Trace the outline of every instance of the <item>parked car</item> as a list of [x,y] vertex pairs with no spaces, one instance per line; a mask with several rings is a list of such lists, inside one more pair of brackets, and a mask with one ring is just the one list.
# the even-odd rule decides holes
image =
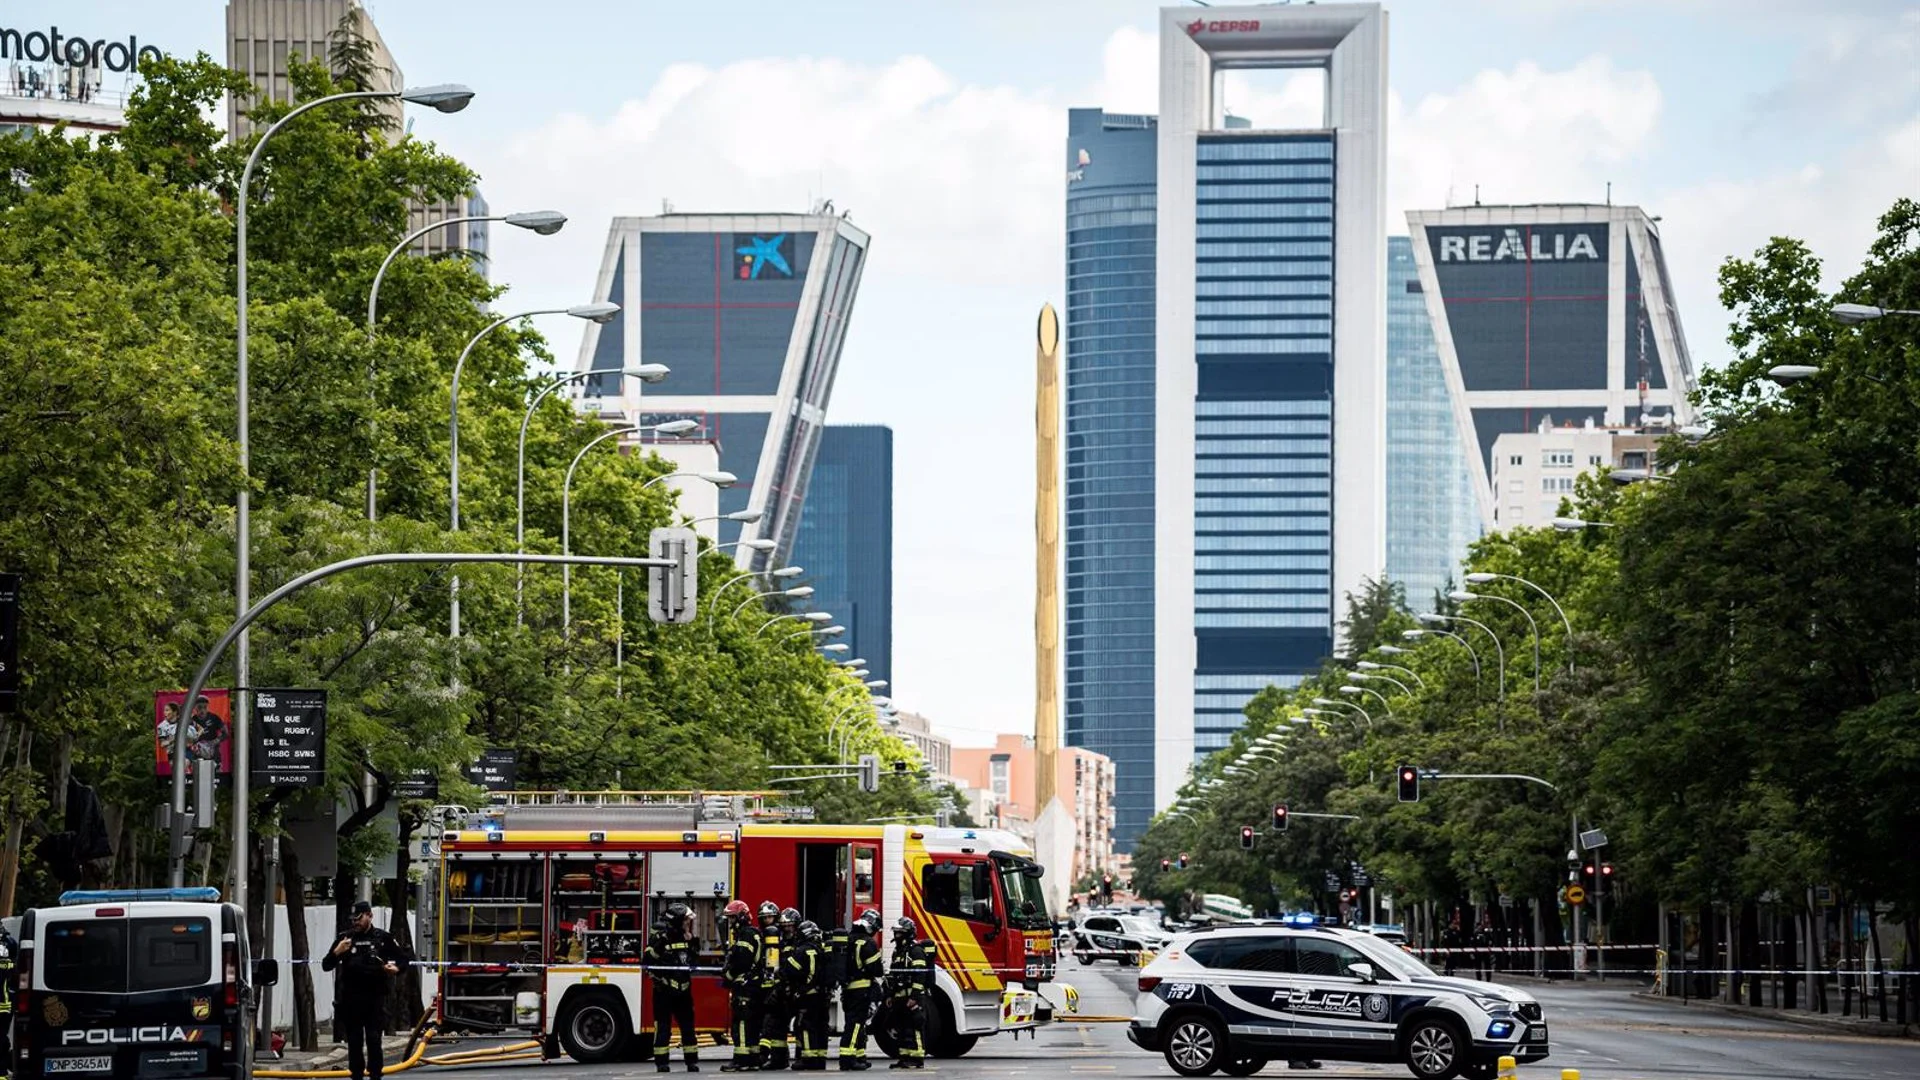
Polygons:
[[1501,1055],[1529,1063],[1549,1056],[1548,1028],[1539,1003],[1527,992],[1504,985],[1441,977],[1414,958],[1375,935],[1316,925],[1227,926],[1178,935],[1142,972],[1129,1038],[1145,1050],[1162,1054],[1180,1076],[1251,1076],[1273,1060],[1321,1059],[1363,1062],[1403,1062],[1419,1080],[1494,1080]]
[[1084,919],[1075,929],[1073,951],[1076,958],[1083,966],[1101,960],[1113,960],[1125,964],[1139,963],[1157,953],[1171,940],[1173,935],[1160,928],[1154,920],[1132,915],[1094,914]]

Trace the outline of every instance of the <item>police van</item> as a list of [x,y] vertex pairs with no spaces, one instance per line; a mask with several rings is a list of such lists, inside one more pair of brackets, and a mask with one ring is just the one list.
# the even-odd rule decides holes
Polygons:
[[271,959],[250,961],[245,917],[237,905],[220,902],[217,889],[84,890],[62,894],[60,907],[29,910],[21,919],[12,1033],[12,1074],[21,1080],[67,1077],[126,1077],[144,1080],[247,1080],[251,1075],[256,988],[277,982],[277,963]]

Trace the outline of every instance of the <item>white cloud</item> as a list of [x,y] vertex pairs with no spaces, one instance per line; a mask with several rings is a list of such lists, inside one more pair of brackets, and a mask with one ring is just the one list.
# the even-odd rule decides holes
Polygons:
[[1476,186],[1482,203],[1560,202],[1604,199],[1607,169],[1617,169],[1645,154],[1663,109],[1660,89],[1651,72],[1618,70],[1610,60],[1596,55],[1559,73],[1525,61],[1510,71],[1483,70],[1453,93],[1428,95],[1409,108],[1396,93],[1391,97],[1389,121],[1389,231],[1405,231],[1405,211],[1473,202]]

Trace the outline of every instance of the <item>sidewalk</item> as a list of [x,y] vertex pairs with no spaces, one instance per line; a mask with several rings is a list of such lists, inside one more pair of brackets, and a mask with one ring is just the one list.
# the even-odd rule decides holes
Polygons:
[[1676,1009],[1703,1009],[1727,1015],[1771,1020],[1843,1034],[1890,1038],[1920,1038],[1920,1031],[1913,1025],[1893,1022],[1766,1007],[1760,1007],[1696,999],[1683,1000],[1679,998],[1641,990],[1634,993],[1634,997],[1651,1002],[1662,1003]]

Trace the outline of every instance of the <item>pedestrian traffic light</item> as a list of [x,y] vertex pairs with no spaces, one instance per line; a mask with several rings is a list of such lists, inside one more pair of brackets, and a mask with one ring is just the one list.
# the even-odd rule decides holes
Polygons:
[[1243,825],[1240,829],[1240,844],[1245,849],[1252,849],[1254,846],[1255,830],[1251,825]]
[[1277,832],[1283,832],[1287,829],[1289,817],[1289,810],[1285,803],[1275,804],[1273,811],[1273,829]]
[[1419,798],[1419,771],[1411,765],[1401,765],[1398,770],[1398,797],[1400,802],[1417,802]]
[[1179,869],[1184,870],[1188,868],[1189,864],[1189,853],[1183,852],[1178,855],[1178,863]]

